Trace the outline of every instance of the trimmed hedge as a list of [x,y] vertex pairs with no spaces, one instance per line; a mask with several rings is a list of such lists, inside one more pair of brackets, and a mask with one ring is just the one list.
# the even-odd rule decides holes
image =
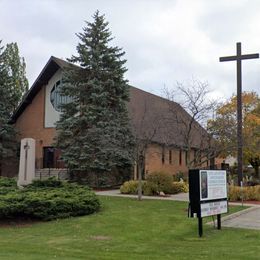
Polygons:
[[100,206],[100,202],[94,192],[89,189],[88,187],[75,184],[71,184],[53,179],[42,181],[35,181],[30,185],[22,189],[10,189],[8,193],[0,194],[0,219],[7,219],[5,218],[14,219],[18,218],[21,219],[30,219],[49,220],[74,216],[78,216],[91,214],[99,210]]

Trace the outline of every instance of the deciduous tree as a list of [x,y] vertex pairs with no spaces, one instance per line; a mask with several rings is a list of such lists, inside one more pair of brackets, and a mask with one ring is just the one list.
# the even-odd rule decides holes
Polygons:
[[[175,126],[174,130],[176,134],[176,137],[182,140],[182,144],[179,148],[186,152],[186,162],[188,168],[199,167],[206,161],[213,159],[217,156],[218,152],[211,135],[206,130],[206,123],[208,118],[212,115],[217,103],[217,101],[210,98],[210,92],[208,83],[193,78],[190,82],[184,84],[179,82],[176,83],[176,88],[172,90],[165,88],[164,92],[167,98],[171,101],[177,101],[183,106],[179,109],[176,109],[176,102],[169,102],[170,117],[168,119]],[[191,156],[192,149],[194,152],[194,156]],[[187,113],[182,112],[183,107]]]
[[[257,93],[253,92],[242,92],[243,114],[243,148],[244,162],[249,163],[254,167],[256,176],[257,176],[259,172],[260,158],[260,99]],[[236,129],[237,125],[236,110],[236,106],[237,98],[235,95],[225,102],[226,103],[221,104],[217,110],[215,119],[209,121],[210,128],[212,129],[212,132],[222,148],[222,156],[224,157],[230,155],[236,156],[237,143],[236,140]]]
[[25,61],[23,57],[20,57],[19,50],[17,43],[9,43],[11,44],[7,44],[2,54],[3,62],[4,69],[8,76],[6,79],[5,84],[8,89],[10,93],[9,99],[8,100],[10,107],[12,111],[10,112],[13,112],[21,101],[24,94],[27,92],[28,88],[28,81],[26,77],[26,66]]
[[19,57],[19,53],[17,44],[15,43],[8,44],[4,50],[3,45],[1,48],[1,40],[0,43],[0,173],[2,169],[2,164],[5,159],[10,158],[15,156],[16,147],[15,136],[15,131],[12,125],[9,124],[10,117],[14,111],[18,104],[21,99],[22,94],[26,89],[26,85],[28,88],[28,82],[25,76],[25,64],[24,59]]

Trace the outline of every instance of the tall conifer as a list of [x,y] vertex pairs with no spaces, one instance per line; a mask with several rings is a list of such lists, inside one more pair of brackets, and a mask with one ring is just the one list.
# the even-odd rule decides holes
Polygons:
[[[16,133],[13,126],[9,122],[11,116],[18,103],[21,98],[21,94],[19,97],[19,83],[18,83],[21,78],[19,74],[14,73],[16,67],[19,71],[19,69],[15,63],[16,58],[18,58],[20,62],[20,57],[15,55],[13,57],[14,52],[9,52],[12,45],[18,52],[17,44],[11,45],[7,45],[10,47],[1,47],[1,40],[0,43],[0,176],[2,173],[2,165],[4,161],[11,158],[13,159],[15,157],[16,147]],[[24,71],[22,80],[27,80],[25,76],[25,71]],[[19,54],[16,51],[15,54]]]
[[77,34],[80,41],[77,46],[77,55],[67,60],[76,65],[65,70],[61,92],[63,96],[71,97],[70,102],[61,106],[63,112],[57,126],[57,144],[62,150],[62,155],[66,162],[69,168],[88,172],[107,172],[117,168],[130,166],[132,162],[133,140],[130,128],[127,108],[126,104],[129,99],[129,87],[123,74],[128,70],[124,67],[126,61],[123,57],[124,53],[121,48],[109,46],[112,39],[105,17],[97,12],[93,16],[94,20],[93,23],[87,21],[82,33]]

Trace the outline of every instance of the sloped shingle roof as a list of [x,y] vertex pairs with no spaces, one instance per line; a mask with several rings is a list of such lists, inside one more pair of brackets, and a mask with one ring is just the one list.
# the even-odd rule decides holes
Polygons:
[[[129,115],[134,131],[139,138],[147,139],[157,143],[179,147],[185,147],[185,136],[182,132],[186,131],[185,126],[175,119],[180,118],[182,122],[187,121],[191,119],[190,115],[177,103],[170,101],[166,99],[147,92],[132,86],[130,86],[130,101],[128,104]],[[58,58],[52,56],[47,63],[32,86],[27,93],[25,97],[11,118],[11,122],[14,124],[42,87],[47,84],[50,79],[59,68],[69,67],[70,63]],[[206,130],[201,127],[196,121],[192,128],[192,147],[200,147],[202,138],[206,136]]]

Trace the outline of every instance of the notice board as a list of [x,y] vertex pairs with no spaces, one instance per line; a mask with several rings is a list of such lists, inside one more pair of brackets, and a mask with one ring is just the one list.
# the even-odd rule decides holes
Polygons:
[[227,179],[225,170],[189,170],[189,194],[190,200],[191,214],[192,216],[196,213],[199,218],[214,215],[225,213],[228,211],[227,198]]

